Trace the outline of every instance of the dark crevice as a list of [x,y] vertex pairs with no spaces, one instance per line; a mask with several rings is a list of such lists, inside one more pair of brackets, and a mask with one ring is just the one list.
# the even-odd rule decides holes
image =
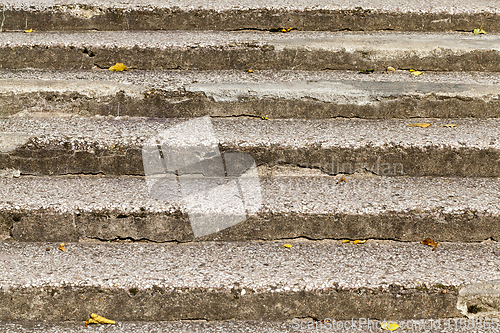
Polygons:
[[[227,30],[226,31],[230,32],[249,31],[269,32],[280,33],[286,33],[292,31],[296,31],[299,29],[295,28],[285,28],[279,27],[281,28],[242,28]],[[287,31],[282,31],[283,29]]]
[[166,241],[157,241],[146,238],[121,237],[116,237],[107,239],[107,238],[96,237],[90,236],[84,236],[88,239],[96,240],[102,242],[106,242],[104,243],[110,242],[129,241],[134,243],[143,242],[159,244],[165,244],[167,243],[182,244],[187,242],[180,242],[176,240]]
[[82,51],[83,53],[89,55],[87,56],[92,57],[96,56],[96,54],[90,50],[85,47]]
[[[77,172],[75,173],[61,173],[50,175],[53,176],[77,176],[81,175],[86,176],[88,175],[93,176],[116,176],[114,175],[110,175],[103,172]],[[21,173],[20,177],[18,178],[25,177],[43,177],[48,175],[43,174],[41,175],[33,173]],[[129,176],[129,175],[123,175],[125,176]],[[135,175],[131,175],[130,176],[134,176]]]
[[[314,242],[329,241],[336,241],[347,240],[352,241],[357,240],[376,241],[388,241],[400,243],[406,243],[421,244],[421,241],[408,240],[408,241],[395,238],[388,237],[384,238],[374,238],[370,237],[366,238],[356,238],[342,237],[338,238],[334,237],[312,238],[309,236],[303,236],[277,238],[271,239],[257,239],[257,241],[268,242],[282,241],[293,240],[301,240]],[[491,239],[491,237],[485,240],[471,241],[464,241],[466,242],[458,241],[449,241],[445,240],[439,242],[441,243],[468,244],[480,244]],[[499,242],[493,240],[494,244]]]
[[266,29],[252,28],[237,28],[239,29],[226,30],[230,32],[247,31],[255,31],[266,32],[270,31],[270,29]]
[[467,312],[469,313],[476,314],[482,311],[482,308],[481,308],[476,305],[471,305],[467,307]]
[[216,116],[209,116],[212,118],[222,118],[220,119],[227,118],[255,118],[262,119],[262,116],[247,114],[237,114],[239,115],[234,115]]
[[292,322],[293,320],[304,321],[310,321],[321,322],[324,320],[321,320],[314,316],[306,316],[302,317],[297,317],[293,318]]

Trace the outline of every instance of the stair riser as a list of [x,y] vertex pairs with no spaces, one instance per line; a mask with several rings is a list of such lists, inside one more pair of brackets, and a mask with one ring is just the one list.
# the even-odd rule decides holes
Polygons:
[[434,54],[427,56],[416,56],[412,50],[395,54],[375,52],[374,56],[384,56],[376,59],[370,55],[370,50],[339,51],[315,50],[309,51],[302,48],[293,48],[278,50],[270,45],[231,48],[227,46],[220,48],[191,48],[181,49],[169,48],[162,50],[152,48],[116,49],[92,48],[88,50],[77,47],[43,46],[34,45],[27,47],[0,47],[0,55],[3,69],[20,69],[24,68],[47,69],[91,69],[96,65],[102,68],[108,68],[118,62],[144,70],[191,69],[206,70],[245,69],[262,70],[364,70],[368,69],[383,70],[390,66],[403,69],[415,68],[420,70],[439,71],[487,71],[496,72],[500,71],[500,52],[492,50],[472,50],[456,53],[436,49]]
[[[219,11],[203,9],[195,10],[158,9],[150,10],[134,9],[130,10],[108,9],[88,6],[78,9],[74,6],[61,8],[55,7],[42,11],[33,11],[11,10],[6,5],[4,30],[26,30],[26,19],[30,27],[36,31],[102,30],[221,30],[230,31],[247,29],[268,30],[279,28],[293,28],[304,31],[375,31],[380,30],[403,31],[470,31],[479,27],[477,22],[484,22],[488,32],[500,32],[500,25],[496,15],[487,13],[456,14],[440,13],[422,13],[372,12],[368,10],[313,10],[303,11],[270,9],[238,10],[227,10]],[[87,15],[91,18],[81,17]]]
[[369,214],[308,214],[275,212],[271,213],[260,213],[232,227],[204,237],[194,238],[187,214],[182,212],[166,213],[130,213],[117,211],[109,212],[96,211],[92,212],[59,213],[48,210],[17,211],[3,210],[0,214],[0,238],[23,242],[44,241],[54,242],[99,240],[103,241],[120,239],[127,240],[161,242],[217,241],[274,240],[302,237],[318,240],[323,239],[390,239],[400,241],[414,241],[429,238],[453,242],[476,242],[488,239],[500,240],[500,217],[471,211],[460,214],[447,214],[440,212],[404,212]]
[[264,98],[243,100],[236,102],[215,101],[202,93],[156,91],[152,94],[145,91],[145,98],[132,98],[120,94],[97,98],[90,98],[78,93],[44,93],[18,94],[14,96],[0,96],[0,116],[10,116],[22,112],[29,112],[34,115],[45,112],[71,115],[92,116],[98,115],[113,116],[184,118],[206,116],[223,117],[244,115],[258,117],[281,118],[305,118],[312,119],[340,117],[352,117],[368,119],[409,118],[419,117],[426,118],[500,118],[500,100],[491,100],[485,101],[480,98],[465,99],[452,97],[448,98],[437,98],[433,96],[415,98],[411,97],[398,96],[396,100],[376,102],[360,105],[354,101],[350,104],[338,104],[334,102],[325,102],[312,99],[280,99]]
[[[289,164],[321,170],[329,174],[351,173],[364,169],[381,176],[416,176],[471,177],[500,177],[500,152],[496,149],[460,149],[429,147],[425,149],[410,147],[395,147],[383,149],[374,147],[355,149],[340,148],[323,149],[315,144],[305,148],[257,147],[240,147],[223,145],[221,152],[239,152],[251,154],[258,165],[271,166],[282,164]],[[77,143],[70,141],[66,142],[52,142],[48,145],[30,142],[10,152],[0,153],[0,169],[17,169],[24,175],[37,175],[93,174],[120,175],[144,175],[141,147],[124,145],[103,147],[91,142]]]
[[404,290],[384,291],[380,290],[352,291],[294,292],[247,293],[241,297],[241,290],[236,289],[227,291],[187,289],[181,292],[155,288],[138,292],[134,296],[128,291],[116,288],[104,289],[76,287],[45,288],[44,290],[32,288],[4,291],[0,291],[0,320],[55,321],[85,321],[91,313],[97,312],[118,321],[168,321],[196,319],[215,320],[272,320],[281,321],[304,317],[340,319],[348,320],[362,318],[414,319],[444,317],[457,317],[461,314],[456,308],[458,292],[452,290],[443,295],[439,289],[434,291]]

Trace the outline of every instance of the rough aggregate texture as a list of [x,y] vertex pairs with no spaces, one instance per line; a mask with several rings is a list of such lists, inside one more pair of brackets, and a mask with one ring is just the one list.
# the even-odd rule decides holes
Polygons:
[[[397,177],[385,177],[346,175],[331,177],[319,172],[307,172],[307,169],[301,169],[288,176],[269,168],[259,168],[264,211],[288,213],[321,214],[343,213],[348,214],[377,214],[389,212],[402,212],[414,210],[437,211],[457,214],[472,210],[478,214],[500,215],[500,180],[487,178]],[[170,201],[161,201],[150,196],[144,177],[60,176],[58,177],[23,177],[16,179],[0,179],[0,210],[26,210],[49,209],[59,213],[79,211],[86,212],[116,209],[124,213],[140,212],[140,207],[151,213],[166,212],[183,208],[183,202],[172,197]],[[339,183],[341,177],[347,180]],[[282,169],[295,169],[289,166]],[[197,184],[192,184],[194,190]]]
[[[203,321],[161,322],[120,322],[112,326],[91,326],[87,328],[82,322],[46,323],[19,323],[5,322],[0,324],[0,328],[7,333],[32,333],[37,332],[58,333],[81,332],[124,332],[153,333],[171,331],[190,333],[208,332],[238,333],[261,332],[265,333],[304,332],[310,333],[316,332],[320,329],[327,332],[345,332],[346,321],[342,322],[342,327],[337,328],[335,324],[332,328],[312,319],[305,319],[285,322],[241,321],[207,322]],[[463,318],[437,318],[435,319],[417,321],[414,326],[410,323],[406,323],[408,328],[412,327],[412,332],[423,333],[431,333],[441,328],[451,333],[462,332],[467,329],[467,324],[473,325]],[[365,324],[360,325],[358,320],[354,320],[354,325],[359,325],[351,328],[352,322],[348,321],[348,330],[352,332],[380,332],[379,328]],[[476,333],[498,332],[498,324],[494,328],[475,328]],[[398,322],[399,325],[403,324],[402,322]]]

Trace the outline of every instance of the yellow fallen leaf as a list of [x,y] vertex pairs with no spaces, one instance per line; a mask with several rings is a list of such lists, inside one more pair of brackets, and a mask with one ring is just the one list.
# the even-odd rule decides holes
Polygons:
[[291,248],[292,246],[293,245],[286,243],[288,244],[285,244],[281,247],[286,248]]
[[266,116],[265,116],[260,117],[264,120],[268,120],[269,118]]
[[348,183],[347,182],[346,178],[343,177],[337,181],[337,184],[340,184],[342,182]]
[[28,29],[30,30],[24,30],[24,33],[29,33],[33,32],[33,29]]
[[410,73],[413,75],[418,76],[424,73],[419,71],[418,71],[414,69],[410,69]]
[[385,69],[389,72],[396,72],[396,69],[390,66]]
[[99,324],[99,322],[91,318],[90,318],[88,319],[87,319],[86,324],[87,328],[89,324]]
[[361,71],[358,73],[365,74],[372,74],[374,71],[374,69],[366,69]]
[[59,246],[59,250],[60,250],[64,252],[65,250],[64,246],[65,244],[66,243],[61,243]]
[[446,124],[448,125],[438,126],[441,127],[445,127],[450,128],[455,127],[458,125],[456,124]]
[[381,324],[381,328],[384,330],[388,330],[393,331],[400,327],[397,323],[391,322],[384,322],[382,323]]
[[116,63],[116,64],[110,67],[109,70],[112,71],[126,71],[129,69],[122,63]]
[[115,324],[115,321],[107,319],[94,313],[92,313],[90,318],[86,321],[86,326],[88,326],[88,324]]
[[247,69],[246,72],[249,73],[254,73],[254,71],[250,69]]
[[279,32],[286,33],[291,31],[292,29],[293,31],[293,27],[289,27],[291,28],[274,28],[269,30],[272,32]]
[[343,240],[342,243],[348,243],[351,241],[349,240]]
[[356,244],[354,245],[358,244],[362,244],[366,243],[366,240],[356,240],[352,242],[354,243],[352,244]]
[[479,28],[480,29],[474,29],[473,32],[475,34],[486,34],[486,33],[483,29]]
[[412,125],[411,124],[407,124],[407,126],[412,127],[417,127],[426,128],[430,126],[432,124],[428,123],[416,123]]

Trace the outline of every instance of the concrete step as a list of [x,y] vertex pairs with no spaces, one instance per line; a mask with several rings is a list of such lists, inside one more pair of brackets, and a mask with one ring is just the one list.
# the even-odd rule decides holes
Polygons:
[[368,69],[385,70],[389,65],[395,68],[442,71],[500,71],[500,36],[495,34],[477,35],[470,33],[401,33],[391,32],[369,33],[339,32],[299,32],[281,33],[246,31],[236,32],[191,31],[89,32],[56,32],[12,33],[0,34],[0,55],[3,69],[33,68],[54,69],[89,69],[93,67],[108,68],[118,62],[130,67],[141,69],[190,69],[213,70],[229,69],[256,70],[266,69],[323,70],[327,69],[346,70],[364,70]]
[[[297,332],[311,333],[320,331],[331,332],[383,332],[380,328],[383,323],[389,323],[389,321],[365,320],[334,321],[328,322],[310,319],[298,320],[285,322],[253,321],[187,321],[163,322],[118,322],[114,325],[97,327],[86,327],[83,322],[58,322],[54,323],[40,322],[31,323],[9,322],[0,323],[0,331],[11,333],[64,333],[103,332],[136,332],[140,333],[167,332],[198,333],[202,332],[213,333],[246,333],[251,332],[274,333]],[[392,321],[400,326],[417,333],[431,333],[439,330],[443,332],[456,333],[472,330],[477,333],[485,333],[498,332],[499,324],[490,320],[486,322],[486,327],[472,320],[462,318],[442,318],[400,321]],[[404,328],[399,328],[400,332]]]
[[22,115],[41,116],[73,115],[88,116],[96,115],[164,117],[195,117],[208,115],[217,117],[238,116],[250,116],[276,118],[329,118],[338,117],[379,118],[407,118],[420,117],[443,118],[500,118],[500,73],[429,72],[417,77],[405,70],[392,73],[380,72],[367,75],[349,71],[257,71],[250,73],[235,70],[217,71],[143,71],[111,72],[107,70],[61,71],[39,70],[16,70],[11,71],[0,71],[0,116]]
[[457,0],[435,3],[410,0],[394,2],[380,1],[322,1],[316,0],[300,1],[289,1],[285,3],[271,3],[260,0],[247,1],[243,4],[228,0],[213,2],[194,0],[188,0],[181,3],[174,1],[152,1],[136,0],[124,2],[81,0],[77,1],[37,0],[23,3],[12,1],[6,2],[3,29],[10,30],[23,30],[31,28],[38,30],[174,30],[232,30],[251,29],[266,30],[291,27],[301,30],[326,30],[330,31],[353,30],[450,31],[450,30],[471,31],[483,24],[483,28],[489,32],[500,32],[500,25],[497,18],[499,11],[496,1],[477,1],[473,3]]
[[[62,176],[0,179],[0,239],[18,241],[106,241],[111,240],[165,242],[257,240],[272,240],[304,237],[310,239],[391,239],[401,241],[419,241],[429,237],[437,241],[474,242],[490,239],[500,240],[500,196],[499,192],[500,180],[496,178],[443,178],[379,177],[362,174],[335,177],[322,174],[318,171],[285,167],[260,168],[257,186],[261,197],[254,210],[237,223],[204,236],[195,238],[195,220],[190,219],[193,209],[186,193],[198,191],[199,187],[181,184],[188,187],[183,198],[174,196],[174,191],[164,188],[163,196],[150,190],[144,177]],[[201,213],[212,214],[213,205],[207,203],[198,208]],[[236,200],[223,204],[222,200],[215,204],[230,207]],[[236,215],[235,211],[224,212]]]
[[[339,242],[309,242],[291,241],[291,248],[282,248],[283,242],[218,243],[214,242],[182,245],[128,244],[89,244],[65,243],[65,253],[58,249],[59,243],[0,243],[0,320],[5,321],[84,321],[93,312],[117,321],[237,320],[285,321],[300,318],[347,320],[362,318],[401,320],[405,319],[473,317],[477,314],[496,316],[498,297],[492,294],[495,283],[488,280],[500,278],[498,263],[499,244],[494,242],[478,244],[440,244],[436,250],[418,243],[370,242],[361,245],[345,244]],[[471,290],[485,290],[483,296],[470,299]],[[481,301],[490,301],[489,308],[479,306]]]
[[[185,121],[187,119],[105,118],[14,118],[1,118],[0,125],[0,169],[13,169],[24,175],[92,174],[135,175],[144,175],[143,147],[153,147],[152,153],[145,149],[146,163],[158,156],[157,142],[172,143],[174,149],[184,147],[182,140],[195,149],[208,136],[213,137],[214,149],[227,153],[237,152],[250,154],[258,165],[292,164],[308,168],[315,168],[331,174],[352,173],[358,170],[367,170],[378,175],[389,176],[447,176],[470,177],[500,177],[500,142],[497,137],[500,123],[498,119],[475,120],[465,119],[362,120],[358,119],[304,120],[291,119],[269,120],[250,118],[201,118]],[[407,126],[423,122],[433,123],[427,128]],[[164,135],[178,138],[173,141],[165,140]],[[444,125],[458,125],[451,128]]]

